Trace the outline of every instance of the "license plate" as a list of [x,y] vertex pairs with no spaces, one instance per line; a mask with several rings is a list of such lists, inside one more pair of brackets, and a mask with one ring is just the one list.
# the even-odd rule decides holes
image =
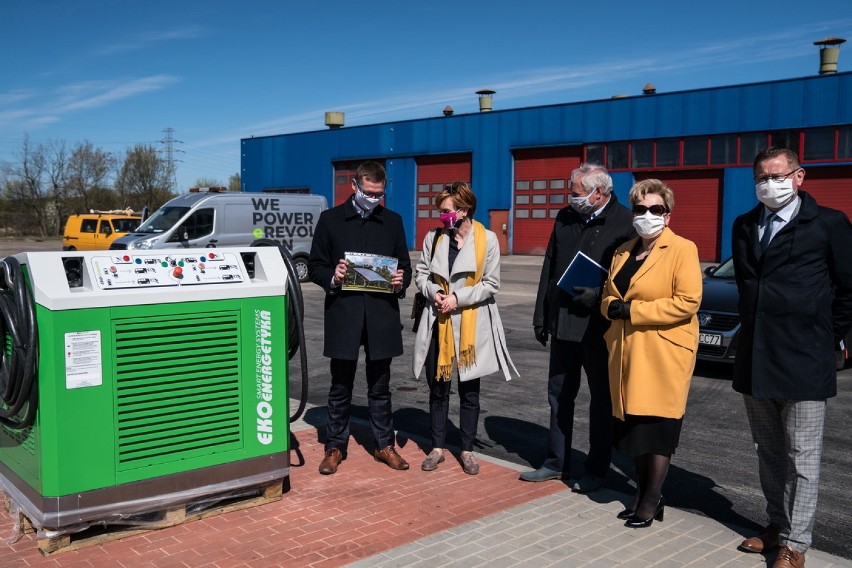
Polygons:
[[699,333],[699,343],[709,345],[721,345],[722,336],[718,334]]

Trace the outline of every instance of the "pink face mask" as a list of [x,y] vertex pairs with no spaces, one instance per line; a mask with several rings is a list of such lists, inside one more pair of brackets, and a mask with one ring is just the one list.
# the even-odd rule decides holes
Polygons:
[[456,212],[449,212],[445,213],[440,213],[439,218],[443,225],[445,229],[450,229],[455,228],[457,221],[457,216]]

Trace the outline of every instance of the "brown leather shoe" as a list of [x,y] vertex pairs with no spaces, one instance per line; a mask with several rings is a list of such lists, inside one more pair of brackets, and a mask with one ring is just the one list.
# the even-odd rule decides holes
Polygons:
[[335,447],[326,451],[326,454],[319,467],[319,472],[324,475],[330,475],[336,473],[339,465],[343,458],[341,451]]
[[745,540],[740,544],[739,549],[746,552],[760,553],[767,550],[777,547],[779,543],[778,540],[780,529],[781,528],[777,525],[771,523],[763,529],[759,535],[751,537]]
[[772,568],[803,568],[805,564],[805,553],[800,552],[796,549],[786,545],[783,545],[780,549]]
[[397,470],[405,470],[409,469],[409,464],[398,454],[393,446],[388,446],[381,450],[375,450],[374,453],[375,460],[385,463],[391,468]]

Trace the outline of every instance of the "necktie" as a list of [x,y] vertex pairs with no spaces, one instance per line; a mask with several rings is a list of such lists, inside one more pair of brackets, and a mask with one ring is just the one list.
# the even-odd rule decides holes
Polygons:
[[764,231],[759,243],[761,254],[765,251],[771,241],[773,229],[773,224],[778,217],[775,213],[770,213],[766,220]]

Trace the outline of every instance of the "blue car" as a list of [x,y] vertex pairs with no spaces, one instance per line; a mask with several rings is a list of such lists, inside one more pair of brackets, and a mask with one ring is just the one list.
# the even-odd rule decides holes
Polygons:
[[[719,265],[708,267],[705,271],[702,302],[698,314],[699,334],[698,360],[733,363],[737,352],[739,334],[741,325],[738,310],[738,295],[733,262],[730,258]],[[844,343],[836,353],[837,370],[843,369],[849,361],[850,355],[849,345],[852,340],[851,330]]]

